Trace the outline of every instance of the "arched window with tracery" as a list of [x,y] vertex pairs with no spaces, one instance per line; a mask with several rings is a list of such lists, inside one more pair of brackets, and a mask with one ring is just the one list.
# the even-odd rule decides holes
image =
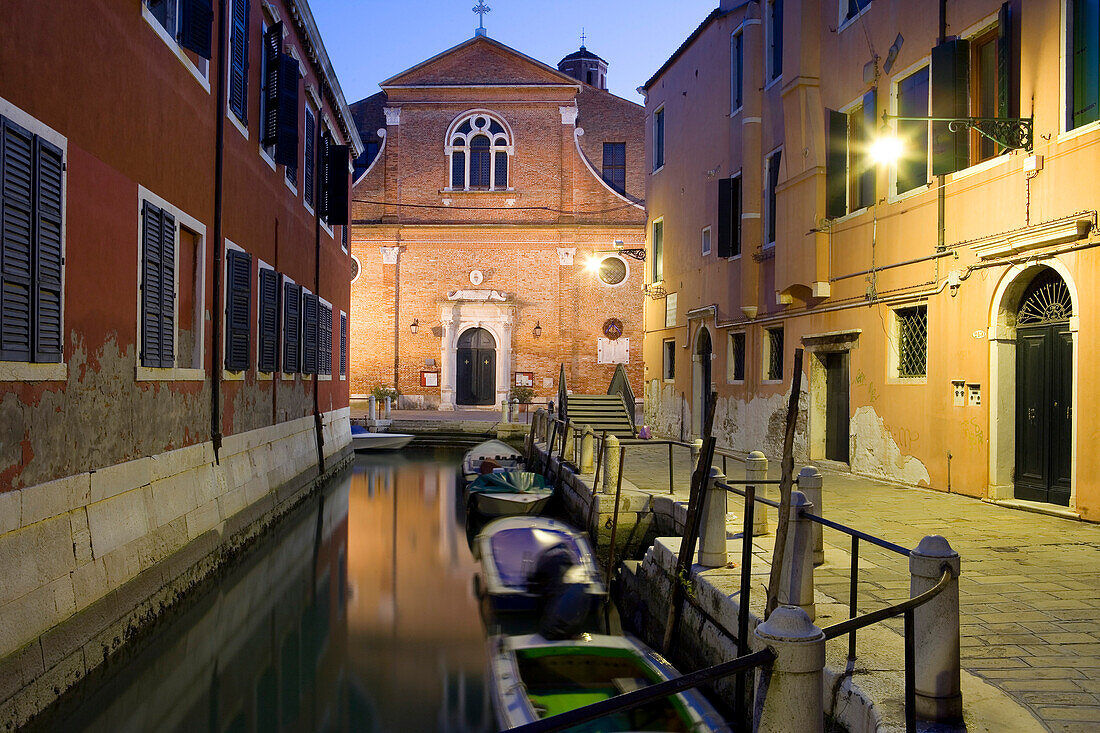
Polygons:
[[453,124],[449,132],[446,153],[450,159],[450,190],[508,190],[510,159],[514,152],[510,131],[503,121],[490,113],[478,111],[461,117]]

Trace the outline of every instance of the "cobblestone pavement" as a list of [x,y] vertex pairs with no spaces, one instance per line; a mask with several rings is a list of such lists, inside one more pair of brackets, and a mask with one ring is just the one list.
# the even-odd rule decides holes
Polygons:
[[[824,516],[906,547],[914,547],[924,534],[943,534],[962,558],[960,583],[962,664],[965,669],[1002,689],[1030,710],[1053,731],[1100,731],[1100,526],[998,506],[967,497],[930,490],[903,488],[822,468]],[[909,595],[908,560],[862,541],[859,560],[859,613],[893,604]],[[849,591],[851,541],[847,535],[825,528],[826,564],[815,569],[816,589],[845,604]],[[667,446],[629,447],[623,476],[642,488],[664,493],[668,490]],[[686,499],[689,458],[686,448],[676,448],[673,455],[678,497]],[[744,478],[743,463],[727,458],[727,476]],[[779,478],[778,461],[770,465],[770,477]],[[737,500],[731,496],[729,511],[739,513]],[[901,619],[895,619],[892,626],[901,633]]]

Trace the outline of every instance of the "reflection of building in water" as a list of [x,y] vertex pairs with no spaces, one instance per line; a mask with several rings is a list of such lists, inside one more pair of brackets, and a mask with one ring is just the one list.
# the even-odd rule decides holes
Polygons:
[[348,608],[349,662],[352,670],[384,705],[390,716],[381,727],[390,730],[488,730],[490,718],[484,684],[485,664],[484,634],[471,582],[476,566],[470,555],[457,513],[458,493],[453,466],[415,464],[392,466],[366,466],[359,464],[354,475],[349,501],[351,526],[348,554],[349,583],[353,590]]
[[212,592],[197,599],[194,607],[162,631],[117,676],[103,681],[95,677],[83,684],[99,688],[73,690],[88,703],[83,709],[58,711],[63,720],[43,721],[53,729],[118,731],[273,730],[365,729],[364,710],[354,690],[347,689],[345,667],[349,480],[344,482],[292,518],[291,525],[278,528],[270,546],[257,548]]

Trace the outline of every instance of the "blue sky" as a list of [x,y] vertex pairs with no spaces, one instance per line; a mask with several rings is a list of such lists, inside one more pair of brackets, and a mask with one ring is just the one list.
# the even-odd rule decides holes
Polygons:
[[[492,10],[484,17],[489,36],[551,66],[579,47],[582,26],[585,32],[587,48],[609,62],[608,85],[611,92],[636,102],[642,101],[635,89],[645,82],[717,4],[718,0],[548,0],[484,0]],[[478,20],[472,10],[478,0],[311,0],[310,5],[348,103],[378,92],[377,83],[473,36]]]

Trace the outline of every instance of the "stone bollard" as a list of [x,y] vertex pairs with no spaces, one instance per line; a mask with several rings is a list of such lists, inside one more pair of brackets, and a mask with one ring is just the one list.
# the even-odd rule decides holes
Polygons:
[[[761,451],[753,451],[746,457],[746,481],[762,481],[767,480],[768,460]],[[757,502],[754,508],[753,536],[760,536],[768,533],[768,505]],[[767,497],[767,484],[755,484],[757,496],[763,498]]]
[[791,495],[790,518],[777,601],[781,605],[796,606],[805,611],[811,620],[816,618],[814,598],[813,555],[811,520],[800,518],[801,511],[813,512],[814,507],[801,491],[794,490]]
[[510,421],[509,403],[506,399],[501,401],[501,422],[507,425]]
[[823,731],[824,721],[823,690],[823,672],[825,661],[825,635],[802,609],[792,606],[778,606],[764,623],[759,624],[753,633],[760,646],[768,646],[777,656],[769,668],[758,668],[756,675],[754,718],[757,724],[753,730],[757,733],[814,733]]
[[726,544],[727,535],[726,524],[726,489],[717,484],[723,483],[726,477],[717,467],[711,467],[703,502],[699,541],[699,563],[705,567],[715,568],[725,566],[727,561]]
[[691,446],[692,476],[698,467],[698,463],[700,458],[703,444],[702,439],[695,439]]
[[620,447],[618,438],[613,435],[608,435],[604,444],[604,464],[602,468],[602,482],[601,493],[612,493],[615,488],[618,476],[620,465]]
[[590,474],[594,473],[594,448],[595,436],[590,426],[585,426],[581,439],[580,458],[580,472],[583,474]]
[[384,399],[384,419],[389,420],[391,419],[391,397],[387,396]]
[[550,439],[554,432],[554,422],[552,414],[548,413],[544,422],[545,438],[544,442],[546,442],[549,446]]
[[564,442],[563,447],[562,460],[568,462],[573,463],[575,456],[575,428],[573,422],[567,421],[564,430]]
[[368,419],[373,421],[377,419],[377,403],[375,395],[370,395],[367,400],[368,406],[367,413],[368,411]]
[[944,537],[937,535],[925,536],[910,554],[911,598],[931,589],[940,579],[945,568],[950,568],[955,576],[939,594],[913,611],[916,714],[921,719],[939,722],[959,721],[962,717],[962,702],[960,682],[960,605],[958,575],[960,571],[960,558]]
[[[817,468],[813,466],[806,466],[801,469],[797,480],[798,489],[803,492],[815,508],[814,514],[823,517],[822,491],[823,477]],[[823,526],[816,522],[810,522],[813,539],[813,564],[817,566],[823,564],[824,560],[823,545]]]

